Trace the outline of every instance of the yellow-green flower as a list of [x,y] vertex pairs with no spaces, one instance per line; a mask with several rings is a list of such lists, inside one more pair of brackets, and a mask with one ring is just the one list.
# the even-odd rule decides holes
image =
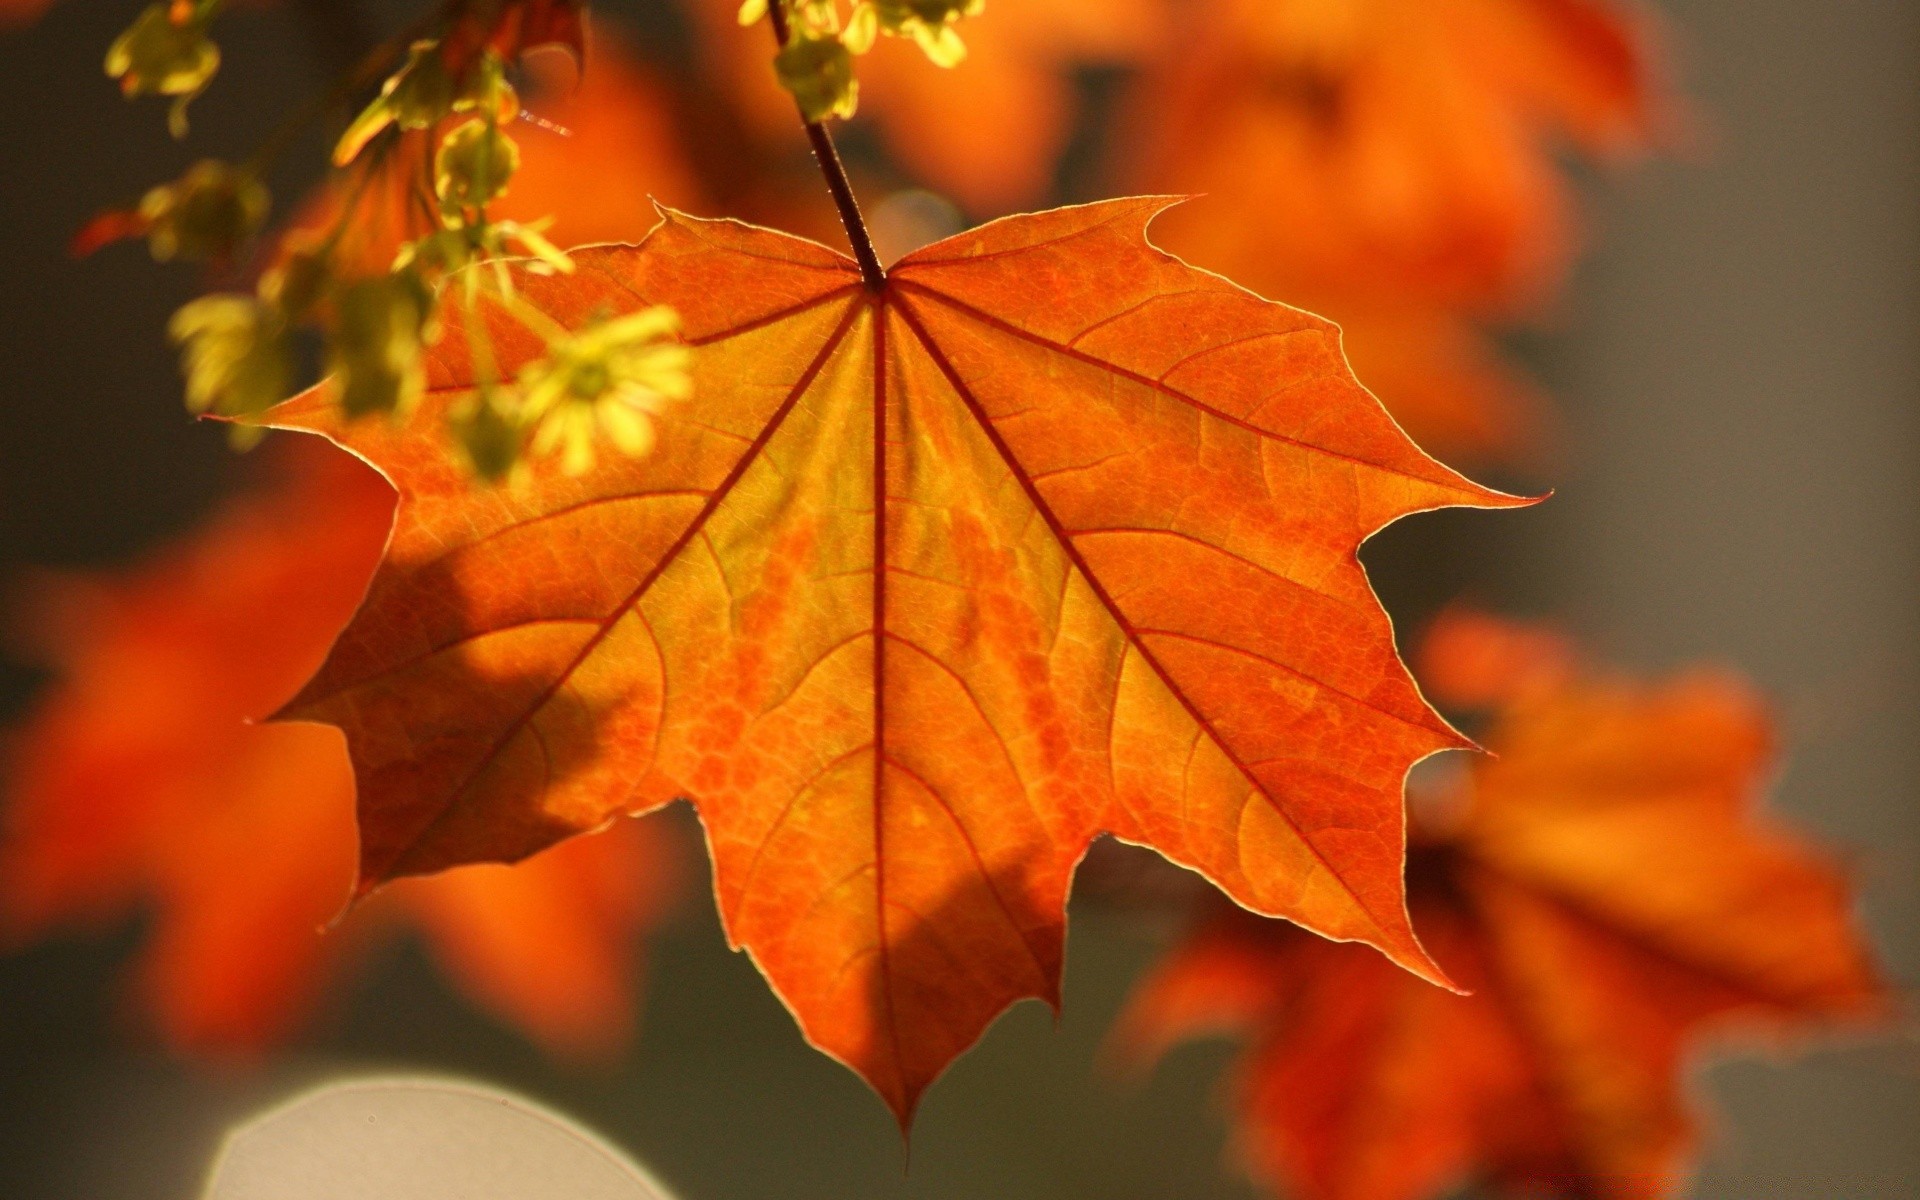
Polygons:
[[891,35],[911,37],[936,66],[952,67],[965,58],[965,47],[952,25],[961,18],[977,15],[984,8],[984,0],[862,0],[859,9],[871,8],[880,30]]
[[[869,51],[880,33],[914,39],[937,66],[950,67],[965,59],[965,46],[953,27],[960,18],[979,13],[985,0],[856,0],[843,27],[837,0],[780,0],[788,17],[788,39],[775,58],[776,75],[783,86],[793,94],[806,120],[819,121],[829,116],[850,117],[857,107],[857,86],[852,59]],[[754,24],[768,15],[770,0],[744,0],[737,14],[741,25]]]
[[423,352],[433,301],[432,292],[414,272],[400,272],[380,277],[357,279],[340,285],[332,291],[332,320],[327,346],[329,371],[334,377],[339,404],[350,418],[375,413],[404,414],[414,406],[424,390]]
[[796,31],[776,56],[774,65],[778,80],[794,97],[805,120],[816,122],[832,116],[850,118],[857,109],[858,89],[850,47],[837,35],[821,35],[806,31]]
[[396,256],[393,270],[414,269],[436,279],[462,271],[475,263],[519,252],[534,260],[522,264],[523,269],[538,273],[565,274],[573,271],[573,261],[541,233],[551,219],[545,218],[538,222],[526,223],[509,220],[485,220],[439,229],[404,245]]
[[280,310],[290,321],[297,321],[308,315],[325,297],[333,282],[333,268],[329,244],[303,235],[289,236],[286,252],[281,261],[262,276],[258,290],[263,299]]
[[462,124],[443,139],[435,159],[435,189],[447,224],[456,224],[461,214],[481,209],[504,192],[519,163],[519,148],[492,120],[472,119]]
[[[839,28],[838,0],[785,0],[785,10],[793,22],[816,32],[836,32]],[[768,16],[769,0],[744,0],[736,13],[739,24],[746,27]]]
[[267,191],[254,174],[214,160],[202,160],[187,171],[178,181],[152,188],[143,199],[138,210],[147,227],[150,250],[156,260],[226,261],[264,223],[270,203]]
[[423,130],[454,114],[471,111],[491,114],[497,123],[512,120],[520,109],[517,93],[506,79],[503,59],[491,49],[479,57],[460,79],[448,72],[437,41],[423,40],[411,45],[407,63],[386,81],[379,96],[356,118],[337,143],[333,154],[334,164],[344,166],[358,156],[360,150],[390,124],[404,130]]
[[[176,312],[169,325],[169,337],[182,347],[182,366],[186,381],[186,402],[191,411],[244,418],[264,411],[288,395],[293,374],[292,354],[286,323],[279,312],[253,297],[235,294],[215,294],[192,301]],[[256,427],[240,426],[233,433],[237,442],[256,440],[260,433]]]
[[596,440],[602,434],[626,455],[639,456],[649,452],[655,439],[651,416],[691,394],[688,349],[670,338],[678,329],[678,317],[669,307],[657,306],[620,317],[592,322],[576,333],[552,340],[548,357],[527,367],[520,376],[525,418],[533,429],[531,449],[536,456],[560,452],[564,471],[577,475],[593,467]]
[[220,51],[207,35],[207,28],[218,5],[216,0],[167,0],[149,5],[111,45],[104,62],[106,74],[118,81],[125,96],[162,95],[177,97],[169,116],[169,127],[175,137],[186,136],[186,105],[208,85],[220,65]]

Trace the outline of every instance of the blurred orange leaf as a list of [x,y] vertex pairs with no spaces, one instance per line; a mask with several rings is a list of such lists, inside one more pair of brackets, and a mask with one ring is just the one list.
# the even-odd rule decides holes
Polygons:
[[32,22],[42,15],[52,4],[54,0],[0,0],[0,26],[24,25]]
[[1646,32],[1624,7],[1606,0],[1204,0],[1141,82],[1122,144],[1141,186],[1208,196],[1168,223],[1168,245],[1258,286],[1292,294],[1394,296],[1457,308],[1498,311],[1537,296],[1564,263],[1570,246],[1568,203],[1554,152],[1558,138],[1615,157],[1646,146],[1661,118],[1663,96],[1650,68]]
[[[706,195],[689,162],[666,87],[632,52],[623,34],[603,21],[591,26],[592,52],[582,64],[557,54],[535,55],[525,63],[525,102],[531,118],[508,127],[520,149],[520,165],[505,196],[495,206],[494,216],[529,223],[544,222],[547,237],[560,246],[639,239],[655,222],[654,201],[688,206],[701,203]],[[330,232],[343,219],[342,206],[351,201],[337,249],[339,267],[347,273],[385,273],[402,244],[438,228],[425,180],[429,138],[413,133],[380,155],[369,155],[346,174],[319,188],[293,216],[281,246]]]
[[1081,0],[1022,0],[992,4],[962,24],[969,56],[951,69],[934,68],[914,44],[886,38],[860,63],[864,111],[882,132],[894,156],[926,183],[978,214],[996,215],[1031,204],[1048,194],[1080,108],[1076,72],[1095,65],[1129,65],[1146,57],[1165,34],[1166,17],[1160,0],[1113,0],[1091,5]]
[[[1089,839],[1106,829],[1203,871],[1241,902],[1380,949],[1412,969],[1437,975],[1408,930],[1401,893],[1402,775],[1412,761],[1461,740],[1420,701],[1355,556],[1360,541],[1402,514],[1444,506],[1522,503],[1473,485],[1415,449],[1347,372],[1332,327],[1159,254],[1144,231],[1166,200],[1133,199],[1006,219],[909,255],[875,293],[841,254],[768,230],[671,214],[640,246],[581,250],[573,276],[520,278],[523,296],[564,326],[658,302],[679,310],[691,350],[696,399],[662,417],[651,457],[612,460],[577,478],[540,464],[519,488],[477,492],[439,444],[381,423],[343,425],[317,390],[274,411],[274,424],[321,430],[378,465],[402,494],[395,535],[363,608],[290,713],[345,729],[359,784],[362,886],[481,860],[511,861],[611,817],[691,796],[707,826],[722,916],[818,1045],[860,1071],[905,1121],[924,1087],[1013,1000],[1058,997],[1066,888]],[[473,386],[464,337],[447,335],[431,356],[427,428]],[[543,340],[496,307],[485,318],[505,372],[542,352]]]
[[1147,65],[1126,104],[1114,141],[1120,173],[1132,188],[1197,194],[1203,198],[1170,217],[1162,239],[1170,249],[1266,293],[1305,305],[1341,323],[1360,374],[1423,446],[1472,461],[1515,460],[1543,448],[1537,399],[1503,366],[1472,320],[1516,316],[1548,298],[1575,246],[1574,219],[1558,153],[1564,144],[1617,161],[1661,138],[1672,106],[1655,66],[1649,22],[1629,3],[1586,0],[1200,0]]
[[338,731],[306,724],[251,725],[283,702],[318,665],[363,592],[391,524],[393,491],[359,461],[308,439],[284,439],[264,453],[268,483],[232,502],[208,524],[129,572],[41,578],[28,588],[18,641],[55,671],[56,683],[10,742],[5,838],[0,843],[0,923],[11,941],[39,935],[67,920],[102,922],[145,904],[157,913],[139,973],[142,997],[168,1043],[182,1050],[249,1056],[285,1037],[308,1012],[345,949],[403,921],[419,927],[451,973],[477,1000],[563,1054],[615,1049],[632,1022],[634,939],[661,911],[670,866],[657,836],[632,823],[545,855],[519,872],[480,868],[413,883],[323,935],[350,895],[354,855],[352,777]]
[[654,202],[688,206],[703,202],[704,192],[687,160],[681,132],[673,122],[674,102],[664,84],[632,52],[625,37],[604,21],[591,26],[591,55],[577,70],[557,55],[538,56],[527,61],[527,107],[537,120],[512,129],[521,149],[521,166],[498,210],[503,217],[529,222],[551,218],[548,236],[562,247],[607,241],[635,241],[646,234],[655,221]]
[[1356,373],[1416,442],[1438,456],[1473,463],[1536,463],[1555,446],[1555,429],[1549,408],[1533,383],[1505,361],[1485,333],[1467,318],[1441,308],[1397,305],[1389,297],[1386,303],[1350,299],[1336,306],[1317,309],[1341,326],[1344,347]]
[[1408,870],[1409,903],[1424,942],[1473,997],[1447,995],[1366,955],[1242,913],[1224,913],[1205,923],[1143,983],[1113,1034],[1116,1050],[1144,1059],[1195,1033],[1242,1030],[1254,1037],[1237,1089],[1240,1145],[1260,1178],[1300,1200],[1417,1200],[1476,1177],[1521,1193],[1625,1198],[1672,1194],[1695,1141],[1679,1078],[1685,1055],[1709,1032],[1731,1027],[1785,1034],[1882,1013],[1888,998],[1851,915],[1851,889],[1833,861],[1755,811],[1772,764],[1770,721],[1740,680],[1700,670],[1652,685],[1580,670],[1565,644],[1549,633],[1455,613],[1430,637],[1422,675],[1443,698],[1501,705],[1487,744],[1499,757],[1476,760],[1462,779],[1418,803]]
[[[872,125],[901,165],[976,214],[998,215],[1036,202],[1047,195],[1079,109],[1077,69],[1137,62],[1160,40],[1166,25],[1163,0],[1003,0],[966,19],[960,26],[970,52],[952,69],[937,68],[909,40],[885,39],[857,63],[862,96],[858,121]],[[776,49],[764,28],[740,29],[733,18],[738,6],[722,0],[685,0],[703,33],[704,46],[747,119],[768,135],[798,139],[793,98],[775,82],[771,64]]]

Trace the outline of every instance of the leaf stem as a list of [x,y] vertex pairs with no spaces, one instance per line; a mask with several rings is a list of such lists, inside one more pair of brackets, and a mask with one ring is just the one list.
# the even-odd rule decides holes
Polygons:
[[[866,287],[877,294],[886,286],[886,274],[878,258],[841,159],[831,135],[822,123],[803,118],[802,122],[813,151],[835,203]],[[784,48],[790,35],[784,0],[769,0],[768,14],[779,46]]]

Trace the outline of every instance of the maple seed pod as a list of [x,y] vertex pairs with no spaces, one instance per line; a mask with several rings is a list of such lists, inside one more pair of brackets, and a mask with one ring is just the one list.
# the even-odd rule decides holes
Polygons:
[[616,318],[594,321],[574,334],[552,341],[549,356],[522,371],[525,413],[534,428],[532,452],[540,456],[560,451],[565,472],[578,475],[593,467],[595,438],[602,433],[623,453],[634,458],[650,452],[655,439],[650,417],[691,394],[688,348],[669,339],[680,327],[673,309],[657,306]]
[[390,125],[403,130],[423,130],[454,114],[469,111],[492,114],[496,121],[510,121],[519,113],[519,96],[505,78],[505,61],[494,51],[485,52],[459,78],[448,71],[438,41],[422,40],[410,46],[408,62],[386,81],[379,96],[364,109],[337,142],[332,156],[336,166],[346,166],[375,137]]
[[440,201],[443,218],[453,225],[461,213],[481,209],[504,192],[519,163],[519,147],[490,120],[474,119],[464,123],[444,138],[436,155],[435,189]]
[[850,48],[837,36],[823,36],[797,32],[777,54],[774,64],[779,81],[794,97],[805,120],[816,123],[830,116],[850,118],[856,110],[858,90]]
[[186,105],[208,85],[220,65],[219,49],[207,36],[207,27],[217,7],[217,0],[173,0],[148,6],[111,45],[103,62],[106,74],[118,82],[125,96],[162,95],[177,97],[169,116],[169,129],[177,139],[186,135]]
[[252,173],[215,160],[204,160],[190,168],[178,181],[152,188],[141,201],[138,214],[147,226],[150,251],[155,259],[223,262],[231,259],[239,246],[262,226],[271,204],[267,190]]
[[403,414],[415,405],[425,389],[422,354],[433,298],[431,291],[415,272],[405,271],[375,278],[358,279],[338,286],[332,294],[333,322],[328,341],[328,370],[335,376],[339,404],[350,419],[374,413]]
[[[194,299],[175,313],[168,326],[169,337],[182,347],[182,367],[186,380],[186,403],[191,412],[247,417],[264,411],[288,395],[293,374],[291,346],[284,317],[276,308],[248,295],[217,294]],[[237,425],[231,435],[236,444],[244,446],[258,440],[261,432],[256,426]]]

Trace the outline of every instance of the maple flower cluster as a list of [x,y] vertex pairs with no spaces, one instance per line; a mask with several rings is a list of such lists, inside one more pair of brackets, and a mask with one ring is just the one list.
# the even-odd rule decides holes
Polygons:
[[[572,260],[542,234],[545,222],[519,222],[490,215],[520,166],[520,149],[507,129],[522,113],[510,72],[521,50],[541,40],[568,40],[578,29],[529,35],[513,4],[452,0],[440,12],[436,34],[404,44],[404,57],[336,142],[331,163],[345,176],[347,200],[324,229],[297,228],[283,236],[252,293],[226,292],[200,297],[176,312],[168,331],[181,348],[189,409],[233,420],[233,440],[243,447],[260,438],[259,417],[295,387],[299,331],[319,331],[332,397],[346,417],[407,418],[425,391],[427,350],[442,336],[442,305],[463,304],[470,354],[481,370],[474,397],[450,412],[448,432],[460,457],[482,480],[502,480],[532,460],[556,454],[570,474],[591,469],[600,435],[624,453],[641,454],[652,446],[651,416],[689,393],[686,351],[672,340],[679,326],[670,310],[598,315],[580,330],[563,328],[518,297],[507,261],[535,274],[571,273]],[[242,165],[207,159],[146,195],[135,209],[103,218],[108,235],[145,234],[154,258],[230,265],[266,224],[271,201],[261,177],[273,154],[265,151]],[[129,96],[157,94],[177,97],[170,124],[176,136],[185,136],[184,105],[207,87],[221,59],[207,32],[222,0],[168,0],[146,9],[110,49],[105,67]],[[407,179],[401,220],[411,232],[388,261],[372,264],[347,249],[367,190],[396,175]],[[480,309],[484,302],[543,337],[549,353],[521,366],[518,380],[500,371]],[[381,70],[402,58],[400,44],[388,44],[370,61]]]
[[[868,52],[881,34],[913,40],[936,66],[951,67],[963,60],[967,49],[954,27],[959,19],[980,13],[985,0],[856,0],[843,20],[838,0],[780,0],[789,33],[774,62],[777,79],[794,97],[805,119],[813,123],[829,117],[850,118],[858,107],[858,86],[853,58]],[[738,14],[741,25],[751,25],[769,16],[769,0],[744,0]]]

